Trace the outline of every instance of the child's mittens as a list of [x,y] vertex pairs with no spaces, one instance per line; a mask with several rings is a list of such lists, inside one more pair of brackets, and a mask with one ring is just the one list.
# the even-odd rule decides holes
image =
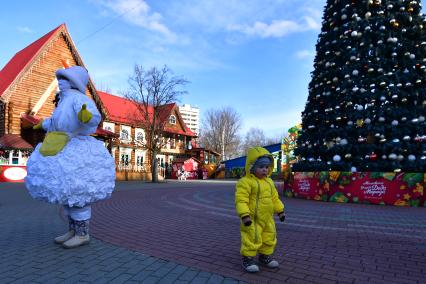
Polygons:
[[86,109],[86,104],[83,104],[80,111],[78,113],[78,120],[83,123],[87,123],[91,120],[92,116],[92,113]]
[[285,221],[285,213],[284,212],[280,212],[279,214],[278,212],[278,216],[280,221],[283,222]]
[[247,215],[247,216],[242,217],[242,221],[245,226],[250,226],[252,222],[250,216]]

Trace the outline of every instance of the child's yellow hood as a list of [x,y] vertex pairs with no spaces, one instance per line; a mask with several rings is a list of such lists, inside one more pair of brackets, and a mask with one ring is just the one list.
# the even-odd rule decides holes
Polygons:
[[[250,171],[252,166],[259,157],[263,156],[267,156],[271,159],[271,163],[273,161],[273,157],[269,151],[262,147],[253,147],[248,150],[246,159],[246,163],[245,167],[246,175],[250,175]],[[273,163],[269,169],[268,176],[268,177],[272,174],[273,168]]]

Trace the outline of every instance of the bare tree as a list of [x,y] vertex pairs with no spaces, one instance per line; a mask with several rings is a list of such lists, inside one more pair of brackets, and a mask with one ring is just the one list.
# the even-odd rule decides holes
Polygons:
[[283,136],[284,138],[286,134],[282,133],[284,134],[274,136],[272,137],[268,137],[267,136],[265,145],[270,145],[280,143],[282,142]]
[[265,146],[267,143],[267,139],[264,133],[264,131],[259,128],[255,128],[253,127],[248,130],[248,131],[245,136],[244,141],[242,145],[242,155],[246,155],[247,152],[249,148],[256,146]]
[[134,68],[134,73],[129,79],[129,88],[125,95],[126,98],[134,103],[137,108],[138,113],[136,113],[134,119],[135,123],[146,131],[147,138],[143,146],[147,148],[149,155],[149,159],[151,166],[152,178],[152,182],[158,182],[157,169],[157,161],[156,157],[163,147],[165,142],[163,138],[164,130],[167,119],[163,110],[165,105],[176,102],[182,94],[188,93],[184,90],[177,89],[188,83],[188,81],[180,77],[172,76],[172,71],[165,65],[161,70],[154,67],[146,71],[142,66],[136,64]]
[[231,107],[226,107],[219,109],[211,109],[207,110],[202,122],[202,130],[200,134],[200,142],[205,145],[205,147],[209,148],[221,153],[221,159],[225,160],[235,156],[238,154],[238,148],[241,140],[238,134],[242,123],[241,118],[237,111]]

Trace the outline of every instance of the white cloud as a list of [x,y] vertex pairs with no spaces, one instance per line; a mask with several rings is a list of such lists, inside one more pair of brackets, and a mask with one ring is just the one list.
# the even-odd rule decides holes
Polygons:
[[253,0],[249,1],[239,0],[205,0],[201,1],[189,0],[181,0],[179,1],[171,1],[164,13],[167,15],[168,19],[172,18],[175,23],[182,26],[192,26],[197,29],[210,32],[235,31],[247,35],[265,38],[281,37],[293,32],[309,30],[318,30],[321,25],[321,18],[322,14],[321,9],[324,4],[322,0],[312,0],[308,1],[296,0]]
[[280,38],[293,33],[302,32],[310,30],[316,30],[321,26],[311,17],[305,16],[303,21],[300,23],[294,21],[284,20],[278,20],[272,21],[269,25],[263,22],[257,21],[252,26],[246,25],[231,25],[227,28],[231,31],[235,31],[240,32],[249,36],[255,37],[268,38],[274,37],[275,38]]
[[165,36],[168,41],[175,42],[177,37],[163,22],[163,18],[161,14],[157,12],[152,12],[150,6],[143,0],[120,0],[116,1],[108,0],[101,0],[96,2],[109,9],[113,11],[117,16],[115,17],[122,17],[128,22],[143,28],[151,31],[156,32]]
[[26,27],[18,26],[17,29],[19,32],[24,33],[33,33],[33,29],[32,31],[29,27]]

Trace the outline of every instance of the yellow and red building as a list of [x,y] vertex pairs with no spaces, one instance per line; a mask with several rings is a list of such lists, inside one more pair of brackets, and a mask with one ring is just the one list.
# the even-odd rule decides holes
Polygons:
[[[74,65],[85,66],[64,23],[15,54],[7,64],[0,71],[0,181],[21,181],[26,174],[25,166],[27,158],[37,144],[43,140],[44,132],[31,129],[42,118],[49,117],[53,111],[54,107],[53,101],[57,90],[57,81],[55,77],[55,71],[68,65]],[[86,95],[93,99],[102,115],[103,120],[94,136],[103,141],[116,159],[117,179],[150,179],[150,172],[146,148],[141,143],[147,136],[144,129],[140,128],[132,115],[135,107],[131,102],[119,97],[96,90],[91,79],[86,90]],[[175,104],[169,104],[162,107],[162,118],[167,120],[165,131],[166,146],[157,157],[162,167],[162,175],[166,175],[166,167],[177,155],[184,154],[191,140],[195,135],[184,123]]]

